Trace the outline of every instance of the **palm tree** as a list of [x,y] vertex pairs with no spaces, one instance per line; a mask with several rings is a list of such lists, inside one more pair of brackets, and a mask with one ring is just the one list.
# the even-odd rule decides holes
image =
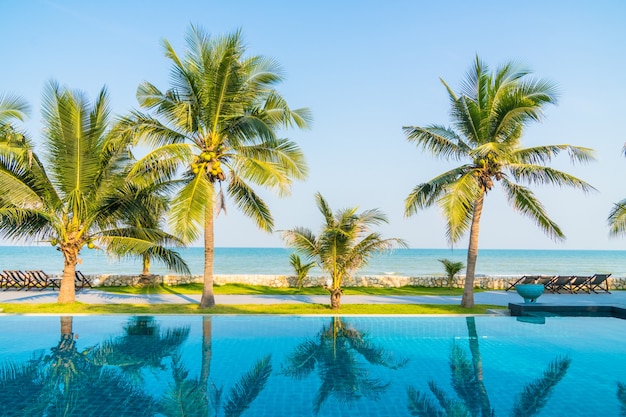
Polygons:
[[320,386],[315,397],[313,406],[315,414],[318,414],[324,402],[333,394],[341,402],[353,402],[362,397],[377,399],[388,389],[389,383],[369,376],[370,372],[359,363],[358,356],[362,356],[369,364],[381,366],[391,369],[399,369],[408,363],[408,359],[396,360],[381,347],[374,344],[368,340],[367,335],[352,326],[340,317],[332,317],[329,326],[323,326],[317,337],[306,341],[296,347],[293,353],[287,359],[287,365],[283,371],[284,374],[298,380],[308,377],[316,368],[320,377]]
[[259,56],[244,57],[245,50],[240,31],[224,37],[211,38],[198,28],[192,26],[187,36],[188,50],[184,58],[179,57],[169,42],[164,41],[165,54],[172,62],[172,87],[164,93],[147,81],[138,87],[137,96],[141,107],[154,111],[155,116],[134,111],[125,121],[126,129],[131,136],[136,134],[156,147],[139,161],[133,173],[136,177],[145,176],[150,182],[159,177],[173,178],[181,168],[183,173],[179,189],[172,201],[171,214],[172,231],[186,241],[192,241],[203,235],[205,252],[204,273],[204,288],[199,308],[215,306],[213,290],[214,218],[225,206],[226,195],[230,196],[243,213],[254,220],[259,228],[268,231],[273,230],[273,219],[266,204],[253,189],[254,184],[279,191],[279,195],[288,195],[293,179],[303,179],[307,172],[304,156],[294,142],[276,137],[278,129],[292,126],[307,127],[309,116],[307,109],[291,110],[284,99],[273,87],[283,79],[275,62]]
[[46,165],[33,151],[29,141],[24,138],[18,147],[12,142],[0,142],[0,234],[11,239],[34,239],[48,241],[62,253],[64,259],[63,276],[57,302],[63,303],[75,301],[75,271],[80,252],[85,245],[92,249],[97,243],[121,252],[140,254],[156,246],[155,239],[162,231],[143,229],[144,239],[128,235],[121,227],[119,213],[111,212],[110,207],[104,203],[123,188],[125,175],[130,159],[130,138],[113,134],[108,105],[108,96],[104,87],[92,105],[82,92],[63,88],[51,81],[44,93],[43,115],[45,122],[44,146],[47,158]]
[[449,288],[452,288],[452,283],[455,275],[465,267],[464,263],[459,261],[458,262],[452,261],[448,259],[439,259],[438,261],[442,263],[446,272],[448,279],[448,284]]
[[290,253],[290,263],[292,266],[296,275],[298,288],[301,289],[303,285],[303,283],[307,276],[310,270],[315,266],[315,262],[313,261],[306,263],[302,263],[300,256],[296,253]]
[[478,251],[479,226],[485,198],[494,185],[494,181],[499,182],[509,202],[515,210],[531,219],[550,237],[557,240],[565,239],[560,227],[549,218],[543,206],[530,189],[519,183],[569,186],[586,191],[594,190],[589,184],[573,176],[545,165],[562,151],[567,151],[572,161],[584,162],[593,160],[592,149],[563,144],[528,147],[521,147],[521,139],[525,126],[531,122],[541,120],[542,110],[545,106],[556,102],[556,86],[549,81],[528,78],[529,71],[509,62],[492,73],[486,65],[477,57],[458,95],[442,80],[449,94],[454,128],[432,125],[424,127],[410,126],[403,127],[407,139],[438,157],[467,161],[461,165],[416,186],[405,200],[405,216],[412,216],[420,209],[436,205],[440,206],[447,223],[447,237],[451,244],[456,243],[469,229],[469,242],[465,283],[461,306],[474,307],[473,289]]
[[349,277],[368,262],[372,255],[381,251],[390,250],[396,246],[407,247],[403,240],[395,238],[383,239],[379,233],[370,232],[370,227],[388,222],[385,215],[377,209],[369,210],[357,214],[357,208],[351,208],[340,210],[333,214],[329,206],[319,192],[315,196],[317,205],[324,219],[320,233],[316,237],[308,228],[296,228],[282,232],[282,236],[286,243],[308,258],[316,261],[321,269],[330,275],[327,287],[330,293],[331,309],[340,309],[341,287],[344,279]]

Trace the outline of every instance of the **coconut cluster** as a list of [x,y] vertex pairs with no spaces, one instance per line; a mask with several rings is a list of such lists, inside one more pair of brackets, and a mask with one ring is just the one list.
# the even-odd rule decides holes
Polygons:
[[478,178],[482,186],[488,191],[494,186],[492,178],[494,178],[498,181],[502,180],[501,164],[497,162],[493,154],[489,153],[485,158],[481,158],[474,161],[475,165],[479,170],[474,171],[473,175]]
[[223,171],[221,167],[221,163],[217,157],[216,152],[210,151],[205,151],[195,158],[194,162],[191,165],[191,170],[195,176],[202,172],[206,172],[209,177],[212,181],[221,181],[225,180],[225,176]]

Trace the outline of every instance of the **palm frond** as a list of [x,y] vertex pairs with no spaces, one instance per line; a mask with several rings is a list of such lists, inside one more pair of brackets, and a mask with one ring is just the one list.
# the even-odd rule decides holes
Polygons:
[[152,146],[157,146],[166,145],[172,143],[181,143],[188,139],[184,133],[179,131],[151,116],[137,111],[132,111],[129,116],[121,119],[117,128],[118,133],[126,135],[132,138],[137,143],[145,143]]
[[560,240],[564,239],[564,235],[558,225],[551,220],[546,213],[543,206],[536,198],[533,192],[527,188],[503,179],[502,184],[507,196],[507,200],[512,204],[514,208],[522,214],[528,217],[545,233],[550,237],[556,240]]
[[564,172],[546,166],[526,164],[512,164],[507,167],[515,179],[526,182],[530,184],[545,185],[550,185],[564,187],[564,186],[582,190],[584,192],[596,191],[596,189],[585,181]]
[[28,209],[12,207],[13,208],[0,208],[0,235],[13,240],[32,238],[43,240],[55,232],[57,226],[55,220],[46,213],[39,210]]
[[274,223],[268,207],[262,199],[255,193],[253,189],[246,184],[241,178],[233,175],[228,185],[228,192],[233,198],[235,203],[244,214],[254,220],[259,228],[268,232],[272,231]]
[[134,164],[128,175],[131,180],[145,186],[155,183],[165,183],[173,179],[181,166],[186,168],[186,165],[190,163],[193,153],[193,149],[192,145],[179,143],[173,143],[156,148],[148,153]]
[[449,192],[449,187],[462,175],[469,169],[465,165],[446,172],[432,179],[425,183],[420,184],[416,186],[405,200],[405,216],[408,217],[417,213],[421,209],[430,207],[436,204],[442,196]]
[[611,236],[618,236],[626,234],[626,199],[624,199],[614,205],[611,210],[607,219],[609,227],[609,232]]
[[4,93],[0,95],[0,126],[11,123],[16,120],[23,121],[25,120],[30,110],[29,104],[21,97]]
[[449,184],[446,188],[446,193],[439,198],[437,202],[447,223],[447,234],[448,240],[452,243],[457,242],[470,227],[474,204],[480,195],[481,191],[476,182],[476,178],[469,174],[465,174],[459,178],[456,182]]
[[207,204],[213,205],[214,191],[213,184],[203,175],[198,175],[184,185],[176,196],[172,199],[170,212],[171,218],[170,222],[175,234],[182,237],[183,241],[188,242],[195,240],[199,235],[199,231],[202,230]]
[[427,150],[434,156],[446,158],[461,159],[467,155],[468,147],[456,133],[452,130],[443,126],[437,125],[432,125],[423,128],[416,126],[404,126],[403,130],[408,140]]

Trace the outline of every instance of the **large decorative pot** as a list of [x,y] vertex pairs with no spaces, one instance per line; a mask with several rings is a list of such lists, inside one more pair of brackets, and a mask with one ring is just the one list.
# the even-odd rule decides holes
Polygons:
[[543,284],[517,284],[515,288],[518,294],[524,298],[525,303],[534,303],[539,296],[543,293],[545,288]]

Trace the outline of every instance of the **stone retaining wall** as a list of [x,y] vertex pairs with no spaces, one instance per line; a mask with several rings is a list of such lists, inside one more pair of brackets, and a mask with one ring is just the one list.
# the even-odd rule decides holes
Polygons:
[[[421,276],[415,277],[384,275],[360,276],[347,279],[343,282],[343,287],[396,287],[409,286],[442,287],[449,285],[445,276]],[[124,286],[150,282],[155,284],[176,285],[191,283],[202,283],[204,278],[200,275],[189,276],[173,275],[152,275],[148,277],[124,275],[90,275],[95,286]],[[214,275],[214,283],[218,285],[233,283],[274,287],[297,287],[297,277],[284,275]],[[489,277],[481,276],[475,278],[475,287],[483,289],[505,289],[519,277],[507,277],[497,276]],[[609,282],[610,289],[626,290],[626,278],[618,277],[610,277]],[[305,279],[304,287],[322,286],[328,278],[319,276],[310,276]],[[457,276],[453,283],[453,287],[462,288],[464,284],[464,276]]]

